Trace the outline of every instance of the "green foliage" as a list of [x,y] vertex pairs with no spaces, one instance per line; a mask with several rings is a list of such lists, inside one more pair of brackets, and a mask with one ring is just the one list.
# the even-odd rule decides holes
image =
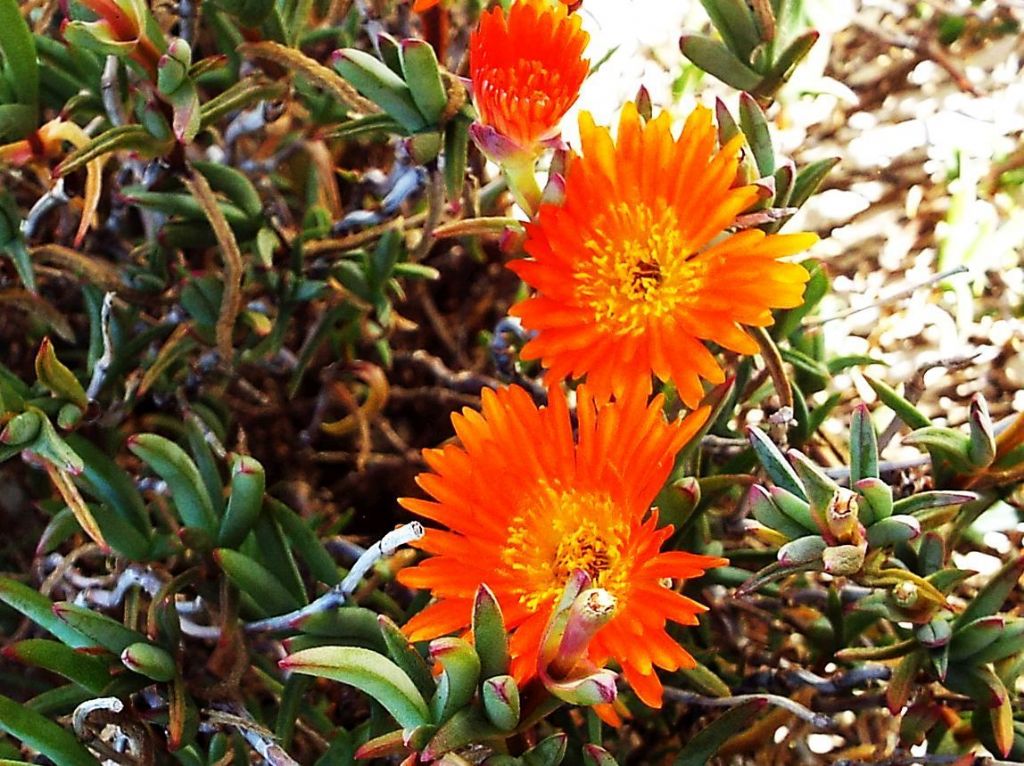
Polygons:
[[[529,335],[506,315],[524,288],[503,266],[530,228],[508,214],[509,176],[490,177],[462,64],[467,31],[487,4],[468,1],[414,16],[399,2],[335,4],[318,0],[218,0],[167,7],[135,0],[28,5],[0,0],[0,349],[0,515],[11,528],[0,544],[0,680],[0,764],[97,764],[351,763],[370,759],[522,766],[672,762],[684,766],[755,752],[782,725],[831,730],[832,720],[803,706],[841,709],[841,694],[885,703],[894,737],[952,758],[978,743],[1005,757],[1024,758],[1024,723],[1016,690],[1024,662],[1019,590],[1024,558],[1011,552],[996,572],[976,579],[953,554],[987,552],[983,514],[1019,508],[1024,468],[1024,416],[996,423],[980,393],[970,400],[964,425],[938,420],[915,396],[859,371],[885,362],[868,353],[836,353],[824,341],[833,266],[809,259],[803,304],[776,313],[771,328],[755,328],[757,356],[711,346],[729,379],[707,391],[708,419],[683,449],[657,501],[667,550],[728,557],[730,564],[660,595],[709,603],[713,614],[670,637],[683,648],[647,647],[674,692],[654,715],[631,689],[637,674],[589,651],[640,634],[600,633],[611,617],[584,612],[601,589],[600,569],[559,574],[560,595],[547,621],[534,621],[525,602],[502,605],[485,582],[456,594],[466,614],[441,613],[440,623],[469,631],[437,637],[407,627],[428,602],[395,578],[416,556],[407,543],[438,551],[455,532],[422,534],[394,501],[417,492],[414,477],[452,435],[450,412],[479,404],[481,390],[511,380],[543,400],[543,369],[519,354]],[[777,150],[785,83],[818,39],[797,0],[702,1],[716,36],[684,33],[679,46],[690,64],[740,92],[735,110],[716,101],[717,143],[743,142],[734,186],[754,184],[759,197],[731,229],[777,233],[812,197],[841,159],[826,156],[798,165]],[[938,46],[1014,31],[1003,10],[932,18]],[[923,457],[904,475],[887,466],[886,441],[901,425]],[[542,201],[557,206],[573,161],[557,148]],[[879,403],[856,404],[841,379],[866,379]],[[543,646],[539,657],[516,657],[523,630]],[[670,417],[682,408],[672,384],[658,384]],[[652,120],[652,96],[641,89],[637,111]],[[499,497],[512,476],[482,476]],[[477,545],[497,545],[506,531],[496,528]],[[993,183],[1016,173],[1013,153]],[[594,561],[632,552],[593,550]]]

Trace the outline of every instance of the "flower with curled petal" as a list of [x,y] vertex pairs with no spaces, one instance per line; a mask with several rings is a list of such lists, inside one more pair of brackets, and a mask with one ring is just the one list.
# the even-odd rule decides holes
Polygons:
[[708,415],[706,407],[674,423],[665,420],[661,395],[648,404],[646,394],[635,392],[611,403],[598,404],[583,385],[578,392],[578,431],[575,436],[564,396],[553,388],[548,406],[538,408],[524,389],[483,390],[482,413],[467,409],[452,418],[461,446],[450,445],[423,453],[431,471],[420,475],[417,482],[433,499],[401,499],[406,509],[448,527],[429,530],[416,545],[433,556],[397,575],[403,584],[432,591],[434,602],[412,618],[404,628],[412,640],[425,640],[468,628],[475,592],[485,582],[498,599],[511,637],[512,673],[520,682],[538,675],[542,640],[557,603],[572,576],[584,571],[593,587],[604,591],[615,605],[615,615],[589,640],[588,661],[600,666],[614,659],[639,698],[654,707],[661,704],[662,687],[654,668],[694,667],[693,658],[666,631],[667,620],[693,626],[704,607],[680,593],[676,586],[726,561],[682,551],[660,551],[674,528],[660,525],[652,502],[671,471],[676,453],[697,431]]

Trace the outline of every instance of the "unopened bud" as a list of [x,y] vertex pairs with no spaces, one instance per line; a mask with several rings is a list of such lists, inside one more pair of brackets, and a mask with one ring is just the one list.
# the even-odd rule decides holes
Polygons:
[[157,78],[157,87],[160,93],[166,95],[173,94],[180,87],[187,77],[189,65],[185,63],[178,58],[171,55],[170,52],[161,56],[158,63]]
[[950,640],[952,636],[952,629],[949,622],[944,619],[936,618],[922,626],[916,631],[916,636],[922,645],[931,648],[935,648],[945,646]]
[[502,731],[510,731],[518,725],[520,716],[520,699],[518,689],[515,681],[511,676],[501,675],[487,679],[482,686],[482,698],[485,711],[489,720]]
[[822,553],[822,559],[827,573],[838,575],[851,575],[857,573],[862,568],[866,553],[866,545],[861,546],[851,545],[828,546]]
[[562,639],[555,657],[550,664],[549,673],[556,678],[567,676],[586,654],[591,641],[598,631],[602,628],[614,617],[617,600],[612,594],[602,588],[593,588],[584,591],[577,596],[570,608]]
[[920,592],[918,587],[915,583],[905,580],[896,584],[891,591],[893,599],[898,606],[907,609],[911,609],[917,605],[920,599]]

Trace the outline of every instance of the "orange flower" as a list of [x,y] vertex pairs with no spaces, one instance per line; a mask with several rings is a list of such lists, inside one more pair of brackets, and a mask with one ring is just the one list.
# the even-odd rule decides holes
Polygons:
[[534,156],[544,141],[557,137],[561,119],[576,100],[589,68],[589,61],[581,57],[590,37],[581,27],[581,17],[569,13],[565,5],[544,0],[515,0],[507,16],[498,6],[483,15],[470,40],[470,68],[474,97],[481,125],[495,134],[488,137],[478,130],[474,135],[483,150],[498,161],[512,151]]
[[588,658],[599,666],[614,658],[637,694],[649,705],[660,706],[662,686],[652,668],[694,667],[694,659],[665,632],[666,619],[692,626],[704,607],[668,587],[722,564],[724,560],[679,551],[659,552],[674,528],[660,527],[651,503],[669,475],[677,452],[696,432],[708,415],[706,408],[672,424],[664,421],[661,396],[648,405],[646,396],[639,392],[600,406],[583,386],[578,391],[578,436],[574,439],[569,413],[562,395],[552,388],[550,405],[539,409],[524,390],[518,387],[483,392],[482,414],[468,409],[452,417],[461,444],[423,452],[432,472],[419,475],[418,484],[435,500],[401,499],[401,504],[411,512],[446,525],[449,530],[430,529],[417,545],[434,556],[398,574],[404,585],[432,590],[435,601],[410,620],[405,629],[412,640],[426,640],[468,627],[474,595],[480,583],[486,583],[497,597],[511,635],[512,674],[520,681],[535,677],[543,632],[570,575],[579,569],[590,575],[592,586],[607,590],[617,601],[614,617],[593,637]]
[[799,252],[816,242],[815,234],[766,235],[758,229],[722,236],[759,197],[754,185],[733,187],[743,138],[736,137],[716,152],[716,136],[709,110],[700,107],[690,115],[678,140],[672,137],[670,118],[665,112],[644,125],[634,104],[627,104],[622,111],[617,142],[585,112],[580,118],[582,156],[570,158],[563,203],[542,205],[534,224],[527,224],[526,251],[533,258],[516,261],[509,267],[538,292],[511,309],[536,336],[522,349],[524,359],[541,359],[551,382],[585,375],[596,399],[620,396],[634,388],[650,392],[652,371],[660,380],[674,382],[684,403],[693,407],[704,395],[700,379],[721,383],[725,376],[703,339],[745,355],[757,352],[757,344],[739,325],[768,326],[774,321],[770,309],[800,306],[808,273],[802,266],[777,260]]

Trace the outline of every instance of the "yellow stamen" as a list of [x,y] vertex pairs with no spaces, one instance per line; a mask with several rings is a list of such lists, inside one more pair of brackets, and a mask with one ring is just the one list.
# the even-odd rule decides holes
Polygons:
[[615,518],[615,508],[610,496],[603,494],[588,494],[544,488],[537,499],[511,520],[507,543],[502,558],[504,563],[515,572],[522,585],[518,593],[520,602],[532,611],[540,605],[554,600],[561,594],[571,574],[578,569],[590,575],[592,587],[604,589],[621,601],[626,593],[628,569],[625,556],[629,530],[623,521],[606,521]]
[[620,203],[606,212],[595,223],[595,236],[585,244],[592,257],[580,261],[576,274],[578,296],[593,309],[595,320],[621,335],[638,334],[644,331],[648,319],[674,313],[692,301],[704,279],[706,268],[699,260],[687,258],[692,255],[673,211],[668,208],[656,211],[646,205],[636,206]]

